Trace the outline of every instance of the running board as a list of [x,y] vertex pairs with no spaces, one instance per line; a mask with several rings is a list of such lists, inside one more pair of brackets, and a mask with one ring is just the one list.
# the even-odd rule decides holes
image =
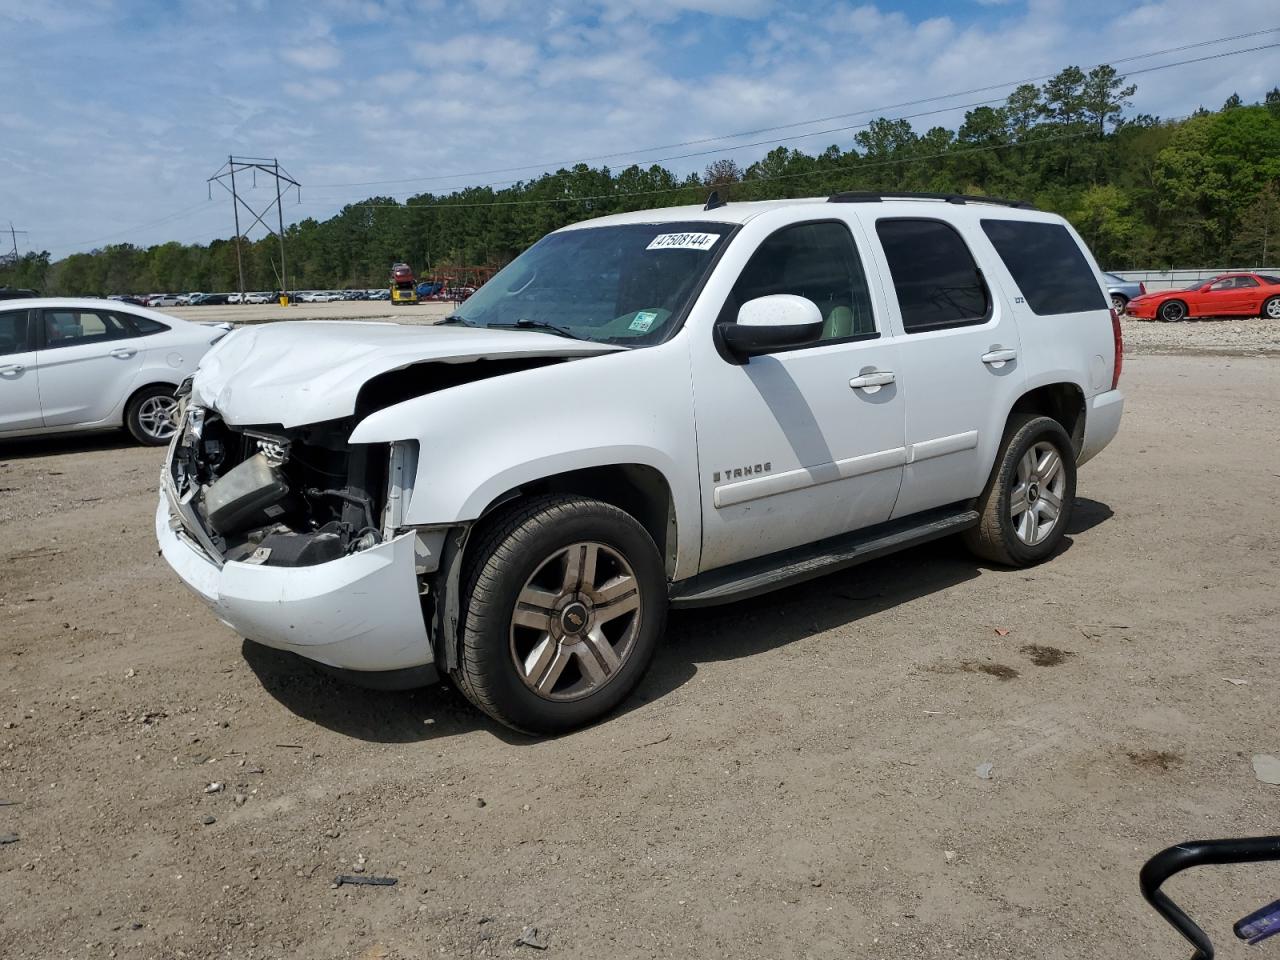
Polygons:
[[929,511],[803,546],[727,566],[672,584],[670,591],[670,604],[677,609],[710,606],[740,600],[799,583],[962,531],[978,524],[979,514],[976,510],[953,506]]

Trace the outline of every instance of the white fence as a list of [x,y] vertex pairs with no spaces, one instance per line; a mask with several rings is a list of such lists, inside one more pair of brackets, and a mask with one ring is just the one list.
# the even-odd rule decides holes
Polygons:
[[1280,276],[1280,267],[1223,267],[1217,268],[1159,269],[1140,269],[1109,271],[1127,280],[1135,282],[1143,282],[1149,292],[1173,289],[1183,289],[1225,273],[1250,272]]

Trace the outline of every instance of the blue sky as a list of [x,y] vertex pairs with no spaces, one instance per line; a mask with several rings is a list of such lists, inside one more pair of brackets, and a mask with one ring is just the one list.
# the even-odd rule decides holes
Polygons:
[[[186,0],[0,0],[0,88],[8,92],[0,112],[0,227],[10,220],[30,234],[20,246],[64,254],[113,242],[205,241],[232,233],[226,194],[207,200],[205,180],[231,152],[278,158],[303,183],[302,204],[286,203],[286,218],[327,217],[343,205],[376,194],[399,196],[478,183],[500,183],[585,157],[621,153],[607,161],[614,169],[687,151],[646,148],[932,97],[1223,36],[1280,26],[1275,0],[1171,0],[1142,4],[1073,0],[905,0],[895,3],[783,3],[776,0],[459,0]],[[1177,116],[1202,103],[1216,108],[1234,90],[1250,101],[1280,81],[1280,48],[1136,77],[1135,110]],[[734,145],[858,122],[872,115],[705,145],[721,152],[667,162],[677,171],[698,170],[721,155],[749,163],[769,148]],[[998,90],[914,108],[948,111],[913,120],[918,129],[959,123],[963,110],[949,108],[1005,92]],[[1280,41],[1273,35],[1127,64],[1130,70],[1220,50]],[[854,130],[787,140],[787,145],[815,152],[834,142],[849,147]],[[481,175],[475,172],[525,165],[523,173]]]

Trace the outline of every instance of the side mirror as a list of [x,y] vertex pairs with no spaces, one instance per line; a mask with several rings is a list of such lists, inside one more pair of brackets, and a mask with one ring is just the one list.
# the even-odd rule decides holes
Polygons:
[[1199,289],[1198,293],[1207,293],[1211,291],[1211,284],[1203,284]]
[[740,357],[748,357],[785,347],[802,345],[819,339],[823,325],[823,318],[817,305],[806,298],[789,294],[773,294],[749,301],[740,308],[736,323],[721,323],[716,326],[727,349]]

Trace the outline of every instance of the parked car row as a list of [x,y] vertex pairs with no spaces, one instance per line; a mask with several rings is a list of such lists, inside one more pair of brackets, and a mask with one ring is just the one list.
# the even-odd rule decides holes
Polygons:
[[[264,304],[276,302],[284,294],[272,291],[260,291],[244,293],[214,293],[192,292],[184,294],[158,293],[139,295],[112,295],[105,298],[114,302],[151,308],[182,306],[253,304]],[[389,292],[385,289],[346,289],[342,290],[322,290],[294,291],[290,295],[294,301],[308,303],[365,300],[389,300]],[[12,298],[39,296],[36,291],[0,289],[0,300]]]

